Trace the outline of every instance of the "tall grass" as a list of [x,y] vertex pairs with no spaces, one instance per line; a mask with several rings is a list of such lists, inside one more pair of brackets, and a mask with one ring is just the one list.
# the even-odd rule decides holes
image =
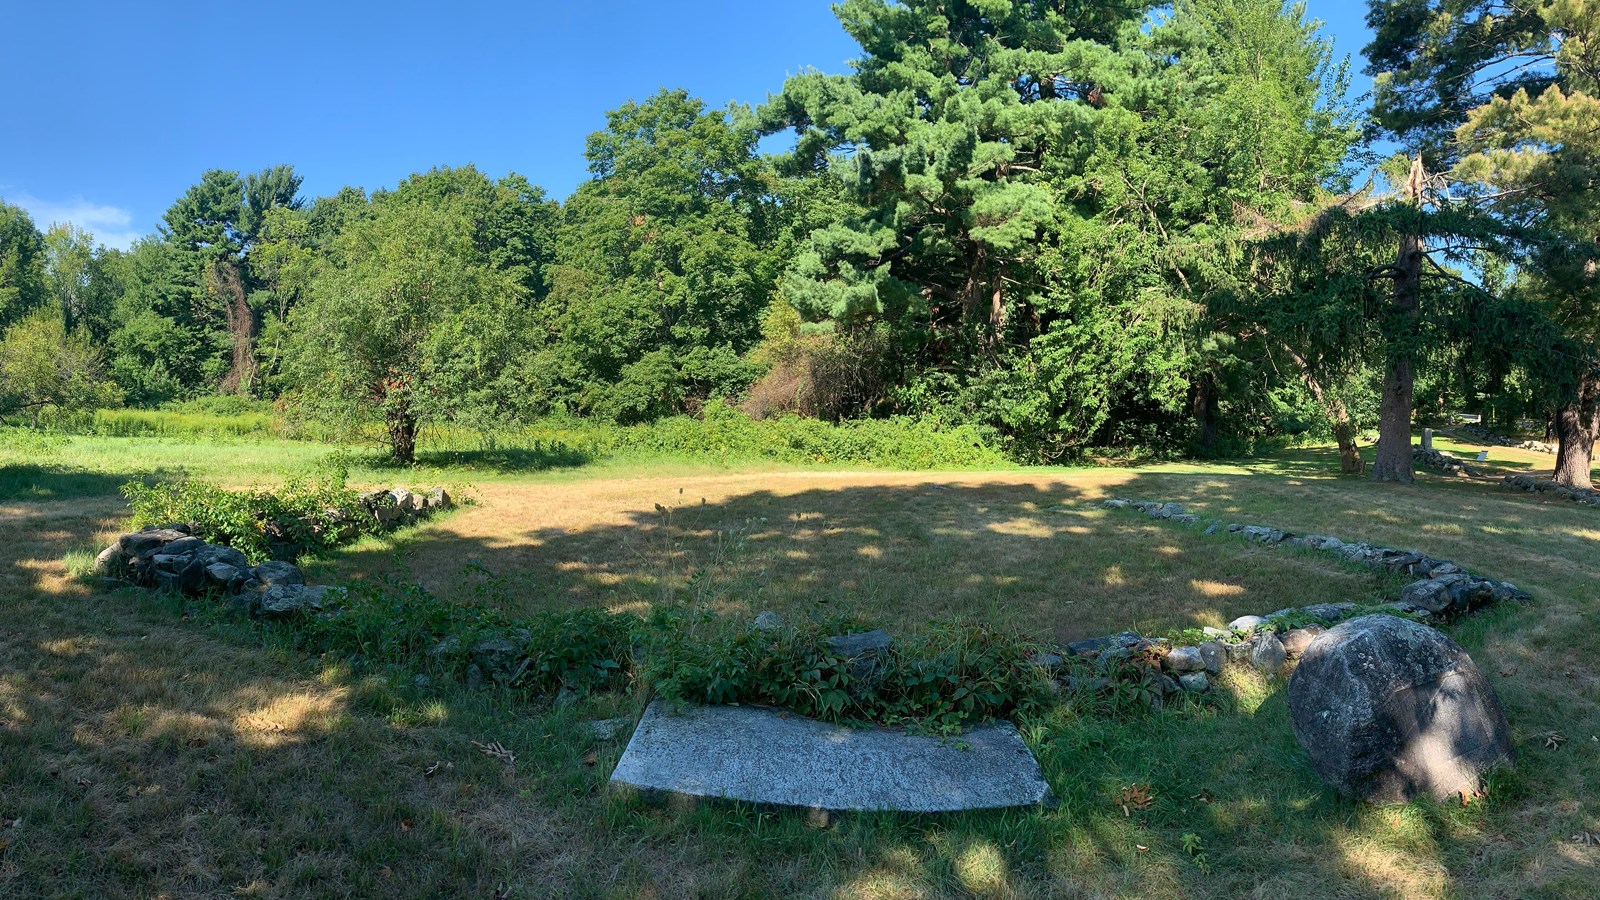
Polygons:
[[[509,471],[552,468],[610,459],[678,458],[720,464],[760,461],[805,465],[859,464],[902,469],[996,467],[1010,464],[979,429],[908,418],[832,422],[796,417],[757,421],[728,406],[713,401],[700,417],[678,416],[643,425],[625,426],[572,417],[478,428],[446,423],[424,427],[419,454],[423,462]],[[232,400],[226,403],[196,401],[157,409],[101,410],[88,417],[51,423],[57,431],[105,437],[142,437],[204,442],[285,440],[381,446],[379,423],[336,424],[307,422],[267,402]]]

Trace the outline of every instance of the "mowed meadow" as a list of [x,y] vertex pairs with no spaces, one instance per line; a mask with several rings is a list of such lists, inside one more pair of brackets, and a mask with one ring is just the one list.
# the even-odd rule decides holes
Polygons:
[[[421,454],[417,468],[396,469],[358,450],[276,439],[46,436],[8,430],[0,442],[0,896],[781,896],[1592,897],[1600,872],[1600,582],[1592,568],[1600,510],[1498,488],[1499,472],[1548,470],[1550,456],[1493,447],[1486,478],[1421,477],[1406,488],[1338,476],[1333,448],[1294,450],[1247,462],[1064,469],[1003,467],[926,471],[628,452],[545,465],[501,447],[499,461]],[[586,696],[567,708],[453,684],[418,685],[409,675],[302,653],[291,630],[84,577],[90,554],[118,534],[127,509],[117,487],[130,479],[199,478],[230,486],[273,485],[306,472],[340,452],[361,485],[443,484],[472,503],[414,528],[324,554],[307,565],[315,580],[412,579],[459,603],[499,602],[527,611],[586,605],[644,612],[656,604],[697,603],[728,616],[859,615],[906,635],[942,618],[988,621],[1050,641],[1128,628],[1158,633],[1298,604],[1393,597],[1398,583],[1317,555],[1262,547],[1098,506],[1109,495],[1179,501],[1204,516],[1418,549],[1519,584],[1532,601],[1477,614],[1450,626],[1501,694],[1520,758],[1470,804],[1366,806],[1338,798],[1315,778],[1290,729],[1282,684],[1234,673],[1214,701],[1175,704],[1158,714],[1106,716],[1067,703],[1019,724],[1060,800],[1059,808],[947,816],[837,815],[822,828],[800,813],[719,804],[653,805],[605,790],[623,742],[594,740],[583,722],[641,711],[645,687]],[[1126,810],[1118,798],[1130,784],[1149,788],[1149,808]]]

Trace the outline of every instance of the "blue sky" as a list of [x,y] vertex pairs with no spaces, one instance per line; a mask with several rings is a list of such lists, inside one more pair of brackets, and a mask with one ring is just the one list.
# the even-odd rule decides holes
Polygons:
[[[335,0],[230,4],[160,1],[150,3],[5,0],[0,6],[0,82],[9,86],[0,150],[0,198],[27,207],[40,227],[68,219],[115,247],[152,232],[165,208],[209,167],[251,171],[287,161],[304,176],[307,196],[329,194],[346,184],[378,189],[434,165],[476,164],[494,177],[515,170],[562,199],[585,177],[584,138],[604,125],[604,111],[667,87],[683,87],[714,105],[737,101],[755,104],[781,87],[785,75],[810,67],[840,73],[858,49],[834,20],[826,0],[810,0],[540,3]],[[1350,0],[1309,0],[1309,14],[1325,21],[1339,53],[1357,56],[1369,37],[1363,23],[1365,4]],[[1353,92],[1367,89],[1358,74]]]

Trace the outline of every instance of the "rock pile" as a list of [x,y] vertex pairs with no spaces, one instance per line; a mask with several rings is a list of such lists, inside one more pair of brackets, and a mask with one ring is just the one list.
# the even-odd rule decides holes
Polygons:
[[453,506],[453,500],[443,488],[436,487],[420,494],[401,488],[385,491],[374,491],[362,494],[358,499],[358,504],[375,519],[381,530],[389,530],[410,525],[433,513]]
[[[227,595],[231,605],[256,617],[282,617],[323,610],[340,592],[334,587],[306,584],[302,571],[295,564],[277,559],[253,566],[242,552],[229,546],[207,542],[192,534],[194,527],[184,522],[123,534],[96,557],[96,571],[103,576],[119,579],[162,592],[196,596],[216,591]],[[373,517],[381,531],[409,525],[435,511],[454,505],[446,490],[437,488],[421,495],[402,489],[364,494],[358,502]],[[362,527],[331,510],[324,520],[339,528],[342,540],[355,537]]]
[[[1286,674],[1322,630],[1361,611],[1353,602],[1281,609],[1262,616],[1243,616],[1229,623],[1226,629],[1207,628],[1203,631],[1211,640],[1196,647],[1166,648],[1137,634],[1127,632],[1075,642],[1065,648],[1072,655],[1115,658],[1145,651],[1163,657],[1163,669],[1179,676],[1177,684],[1187,690],[1206,690],[1206,680],[1182,677],[1191,673],[1218,674],[1222,661],[1251,665],[1269,675]],[[1397,574],[1420,576],[1402,589],[1401,598],[1385,607],[1421,619],[1451,617],[1497,602],[1526,600],[1528,596],[1514,585],[1473,575],[1451,561],[1434,558],[1418,551],[1379,547],[1363,542],[1347,542],[1331,536],[1314,534],[1301,536],[1276,528],[1211,520],[1206,526],[1205,534],[1230,533],[1261,545],[1303,548],[1336,555],[1348,561]],[[1105,509],[1141,511],[1154,518],[1193,525],[1200,519],[1178,503],[1112,498],[1101,504]]]
[[[1404,612],[1426,616],[1446,616],[1466,612],[1491,602],[1527,600],[1527,595],[1514,585],[1472,575],[1454,562],[1429,556],[1418,551],[1379,547],[1363,542],[1346,542],[1334,537],[1314,534],[1301,536],[1283,530],[1260,525],[1228,524],[1216,519],[1207,525],[1206,534],[1226,533],[1239,535],[1253,542],[1274,546],[1288,546],[1314,550],[1340,556],[1345,560],[1396,574],[1419,576],[1420,580],[1406,586],[1399,601],[1391,605]],[[1154,515],[1153,510],[1161,510],[1159,518],[1188,523],[1198,522],[1198,517],[1187,513],[1180,504],[1115,498],[1102,503],[1108,509],[1138,509]]]
[[307,585],[300,569],[289,562],[271,561],[252,566],[242,553],[231,547],[208,543],[189,534],[188,526],[179,525],[125,533],[98,555],[96,565],[101,575],[120,578],[157,591],[199,596],[213,590],[228,594],[230,604],[252,615],[266,617],[284,617],[301,612],[322,610],[334,588]]
[[1481,473],[1451,455],[1435,449],[1419,447],[1413,447],[1412,453],[1414,462],[1425,467],[1443,472],[1447,474],[1459,477],[1475,477]]
[[1548,479],[1540,479],[1528,474],[1509,474],[1504,477],[1502,486],[1507,489],[1520,490],[1531,493],[1552,493],[1575,502],[1591,506],[1600,506],[1600,491],[1589,489],[1569,487]]
[[1518,441],[1505,437],[1479,425],[1470,424],[1461,426],[1460,430],[1482,442],[1505,447],[1510,447],[1544,453],[1553,454],[1557,452],[1557,447],[1553,444],[1530,440]]

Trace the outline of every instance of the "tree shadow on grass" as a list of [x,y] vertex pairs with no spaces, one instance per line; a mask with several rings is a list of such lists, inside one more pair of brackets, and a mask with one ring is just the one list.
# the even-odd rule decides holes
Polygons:
[[[1106,489],[1055,482],[960,481],[949,483],[889,484],[809,488],[802,480],[785,489],[747,488],[704,499],[694,479],[644,482],[635,494],[598,510],[580,486],[502,487],[479,507],[407,534],[393,546],[354,547],[336,557],[340,576],[362,578],[392,573],[419,580],[437,595],[465,603],[481,595],[482,575],[462,575],[469,562],[510,584],[515,614],[582,605],[643,612],[657,604],[695,600],[727,616],[750,616],[767,609],[786,617],[844,614],[906,632],[940,620],[979,620],[1062,641],[1129,629],[1152,631],[1223,624],[1237,616],[1311,603],[1374,598],[1389,585],[1376,574],[1310,555],[1267,552],[1236,539],[1209,536],[1133,513],[1098,508]],[[513,491],[547,493],[531,503],[511,502],[504,494]],[[1208,494],[1213,503],[1231,500],[1227,488]]]
[[150,481],[157,476],[150,474],[112,474],[54,465],[24,464],[0,464],[0,502],[38,502],[110,495],[117,494],[121,486],[132,480]]

